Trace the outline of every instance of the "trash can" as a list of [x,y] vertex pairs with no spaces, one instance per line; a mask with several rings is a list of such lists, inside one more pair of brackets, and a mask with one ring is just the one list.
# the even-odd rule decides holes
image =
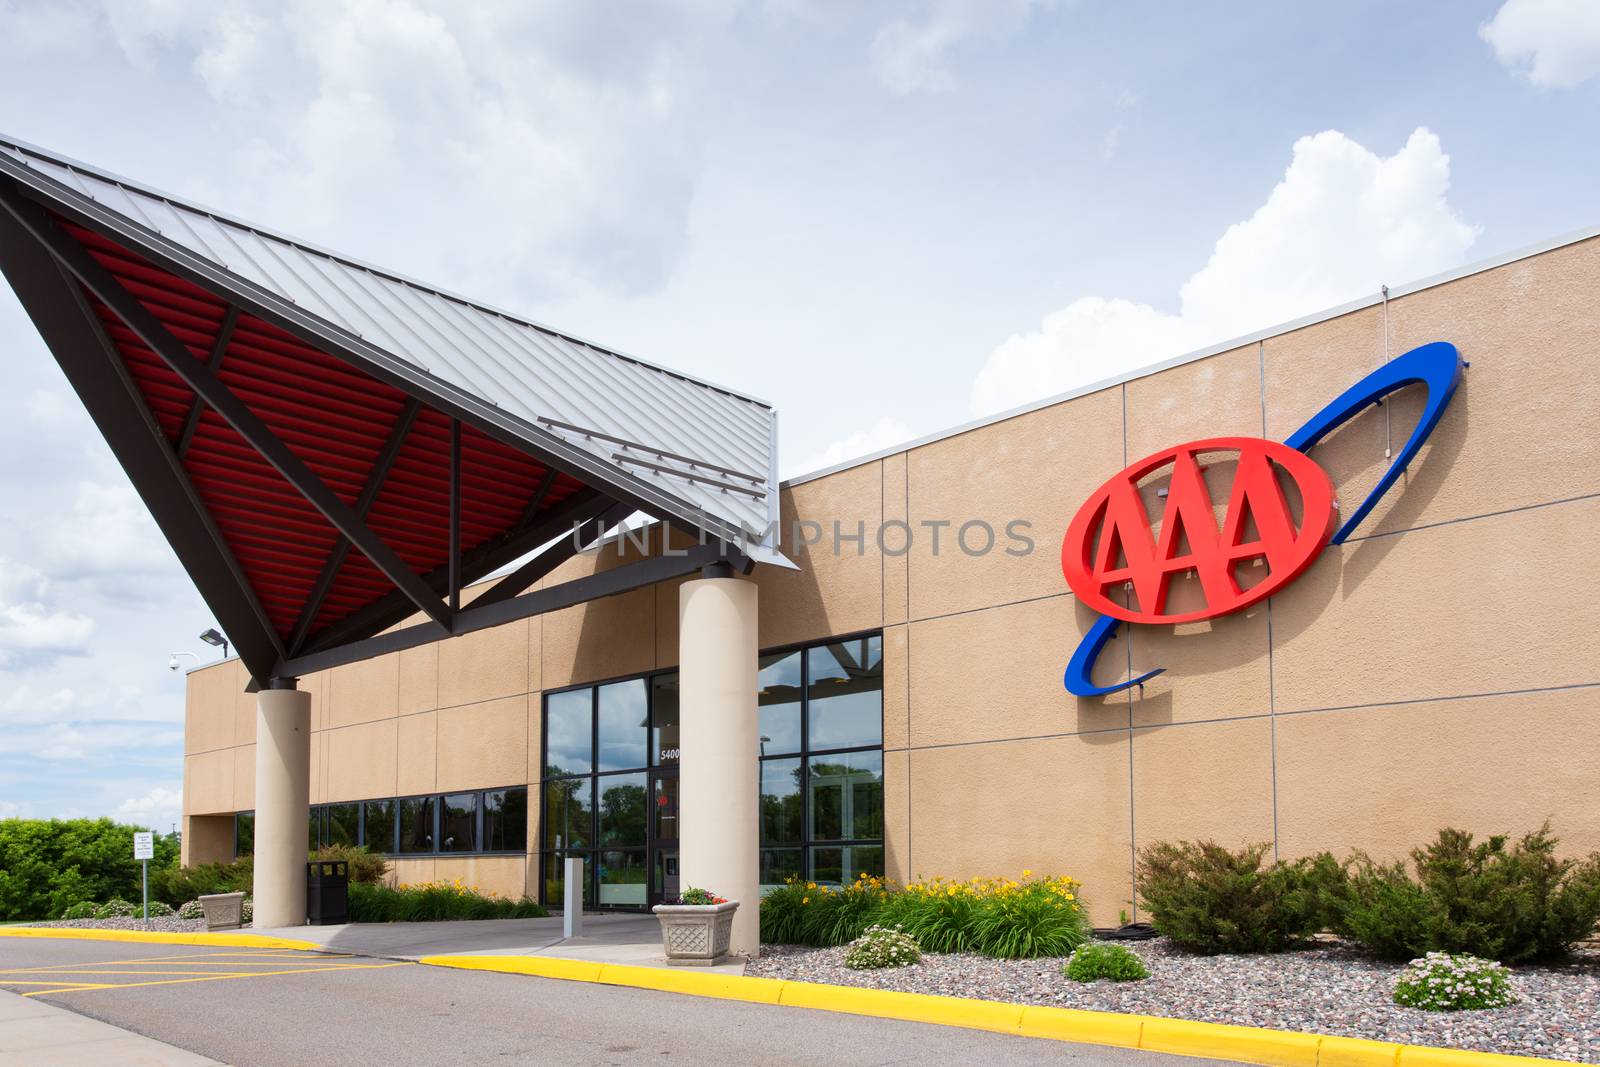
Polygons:
[[307,863],[307,922],[312,925],[326,925],[348,923],[348,863],[341,860],[320,860]]

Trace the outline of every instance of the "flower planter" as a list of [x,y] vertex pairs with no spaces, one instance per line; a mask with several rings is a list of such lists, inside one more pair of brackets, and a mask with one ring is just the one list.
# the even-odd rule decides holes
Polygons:
[[699,905],[657,905],[652,910],[660,922],[664,951],[669,965],[709,966],[724,962],[728,954],[733,917],[739,905],[739,901],[728,901],[721,904]]
[[203,895],[198,898],[203,910],[208,931],[238,929],[242,924],[243,901],[245,896],[243,892]]

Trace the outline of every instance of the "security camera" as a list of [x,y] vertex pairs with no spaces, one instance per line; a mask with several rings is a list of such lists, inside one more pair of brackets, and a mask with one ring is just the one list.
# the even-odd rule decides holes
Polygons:
[[175,672],[179,670],[179,663],[178,658],[174,655],[169,660],[168,666],[171,671]]

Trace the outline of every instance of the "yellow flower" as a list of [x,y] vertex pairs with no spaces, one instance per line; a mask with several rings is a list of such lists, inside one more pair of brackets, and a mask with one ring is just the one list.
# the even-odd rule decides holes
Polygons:
[[809,904],[810,896],[806,896],[802,898],[802,904]]
[[1021,872],[1024,878],[1030,877],[1032,875],[1032,871],[1029,869],[1025,869]]

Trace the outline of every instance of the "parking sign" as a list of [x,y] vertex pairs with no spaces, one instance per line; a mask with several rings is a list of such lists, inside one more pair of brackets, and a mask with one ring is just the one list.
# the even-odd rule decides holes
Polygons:
[[135,832],[134,837],[134,860],[148,860],[153,858],[153,832]]

